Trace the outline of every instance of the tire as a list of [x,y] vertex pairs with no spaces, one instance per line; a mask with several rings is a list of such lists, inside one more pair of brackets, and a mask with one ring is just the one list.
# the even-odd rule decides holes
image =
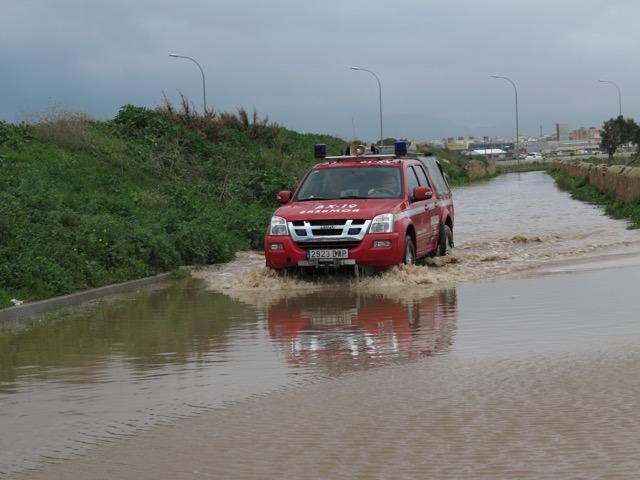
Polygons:
[[446,256],[448,246],[453,246],[453,234],[451,228],[445,224],[441,226],[437,250],[436,253],[437,256]]
[[405,238],[404,248],[403,263],[407,265],[414,265],[416,262],[415,246],[411,236],[407,235]]

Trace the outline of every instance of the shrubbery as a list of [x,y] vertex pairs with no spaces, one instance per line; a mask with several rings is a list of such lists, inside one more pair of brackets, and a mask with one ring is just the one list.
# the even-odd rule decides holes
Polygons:
[[0,120],[0,146],[5,145],[11,147],[15,147],[31,142],[33,135],[33,130],[31,126],[24,123],[21,123],[17,125],[10,124]]

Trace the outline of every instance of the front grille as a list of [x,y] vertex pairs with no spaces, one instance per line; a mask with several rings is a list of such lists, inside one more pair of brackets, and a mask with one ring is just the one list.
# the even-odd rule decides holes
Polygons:
[[288,223],[290,233],[293,240],[297,243],[303,243],[306,245],[310,242],[318,242],[324,245],[328,242],[338,242],[342,244],[345,242],[352,242],[359,243],[364,237],[372,220],[356,219],[311,219],[309,220],[293,221]]
[[296,242],[297,246],[304,249],[339,249],[346,248],[350,250],[358,246],[360,242],[335,241],[327,242],[315,242],[312,241],[308,242]]

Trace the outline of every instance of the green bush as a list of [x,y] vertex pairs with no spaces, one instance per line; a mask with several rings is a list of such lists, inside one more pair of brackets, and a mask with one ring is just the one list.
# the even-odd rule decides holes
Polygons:
[[218,226],[213,224],[192,222],[192,223],[181,225],[180,229],[175,233],[175,242],[177,249],[181,256],[183,263],[196,265],[226,262],[232,259],[239,242],[231,235],[223,230]]
[[9,307],[7,306],[12,306],[11,299],[8,292],[4,289],[0,287],[0,308]]
[[22,123],[14,125],[0,120],[0,146],[5,145],[9,147],[16,147],[30,142],[33,137],[33,128],[29,125]]

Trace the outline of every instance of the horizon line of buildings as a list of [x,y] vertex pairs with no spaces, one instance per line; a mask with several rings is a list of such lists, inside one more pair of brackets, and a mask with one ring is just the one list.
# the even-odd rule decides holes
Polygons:
[[[537,152],[541,153],[593,151],[600,149],[601,132],[598,127],[580,127],[570,131],[567,123],[564,124],[556,124],[556,131],[551,134],[536,136],[519,135],[518,142],[519,153],[528,153]],[[447,149],[451,151],[468,152],[481,150],[487,152],[497,149],[504,150],[510,153],[514,150],[516,142],[514,137],[506,139],[495,136],[459,136],[455,137],[443,137],[442,139],[425,142],[429,145]]]

